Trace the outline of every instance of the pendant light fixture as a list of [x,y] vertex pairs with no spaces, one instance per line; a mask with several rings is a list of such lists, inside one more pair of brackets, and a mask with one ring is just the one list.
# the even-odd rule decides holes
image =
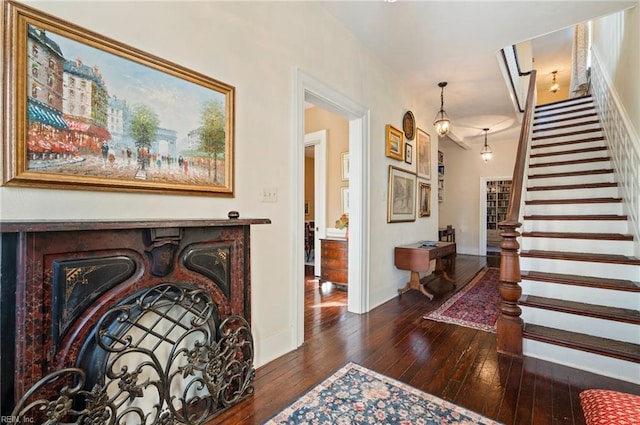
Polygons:
[[447,115],[443,108],[443,102],[444,104],[443,95],[443,91],[447,84],[447,82],[441,82],[437,85],[441,88],[441,106],[439,111],[436,116],[433,124],[438,135],[443,137],[449,132],[450,126],[450,120]]
[[484,128],[483,130],[485,133],[484,144],[481,150],[481,156],[485,163],[486,162],[492,157],[492,150],[487,143],[487,134],[489,130],[489,128]]
[[557,70],[552,72],[553,77],[552,82],[552,84],[549,90],[550,92],[555,93],[559,90],[559,85],[556,80],[557,72],[558,72]]

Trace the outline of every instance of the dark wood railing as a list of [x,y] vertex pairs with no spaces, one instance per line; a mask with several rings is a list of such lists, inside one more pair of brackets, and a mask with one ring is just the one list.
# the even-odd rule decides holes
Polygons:
[[[515,99],[517,107],[520,113],[524,113],[525,109],[521,105],[521,101],[518,90],[516,86],[517,85],[513,78],[511,72],[508,72],[509,81],[511,86],[511,89]],[[511,46],[517,72],[519,77],[526,76],[530,75],[533,71],[532,70],[525,72],[521,70],[519,58],[516,45]],[[505,65],[508,70],[512,69],[507,58],[507,54],[504,48],[501,51],[502,58]]]
[[536,71],[532,70],[530,78],[524,115],[521,128],[513,176],[507,218],[498,224],[502,232],[500,272],[500,292],[501,298],[500,315],[497,322],[497,348],[498,352],[514,356],[522,356],[523,351],[522,347],[523,321],[520,316],[521,312],[518,302],[522,292],[519,282],[521,281],[519,251],[520,246],[517,239],[520,235],[518,228],[523,224],[519,222],[520,210],[526,166],[528,147],[530,138],[534,107]]

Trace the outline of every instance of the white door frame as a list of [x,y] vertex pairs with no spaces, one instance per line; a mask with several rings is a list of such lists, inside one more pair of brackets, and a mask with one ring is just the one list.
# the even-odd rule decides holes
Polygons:
[[295,346],[300,346],[304,341],[304,285],[304,234],[304,142],[304,114],[305,102],[311,103],[349,120],[350,190],[350,210],[348,279],[349,283],[348,298],[348,311],[359,314],[369,312],[369,242],[370,216],[368,207],[370,190],[369,181],[370,110],[366,108],[325,84],[299,68],[293,67],[293,123],[291,192],[293,196],[292,205],[292,232],[294,236],[293,251],[294,258],[291,282],[292,296],[292,320],[294,324]]
[[512,180],[512,176],[501,177],[480,177],[480,206],[479,240],[479,249],[478,251],[480,256],[486,256],[487,252],[487,230],[486,226],[487,216],[487,203],[486,199],[487,195],[487,183],[491,181]]
[[326,129],[314,132],[305,134],[304,139],[304,148],[313,147],[314,151],[314,222],[315,226],[314,239],[314,275],[319,276],[321,259],[320,239],[326,237],[326,177],[327,163],[326,159],[327,145]]

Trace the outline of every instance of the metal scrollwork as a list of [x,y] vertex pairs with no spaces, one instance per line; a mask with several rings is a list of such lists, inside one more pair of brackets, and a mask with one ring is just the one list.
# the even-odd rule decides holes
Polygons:
[[[124,301],[104,314],[94,329],[93,337],[83,346],[78,368],[68,368],[49,374],[33,386],[18,403],[14,411],[16,418],[39,418],[35,423],[54,424],[200,424],[252,394],[255,375],[253,364],[253,340],[248,322],[240,316],[231,316],[219,323],[217,308],[207,292],[186,285],[164,284],[141,292]],[[48,398],[37,398],[40,393],[49,394]]]

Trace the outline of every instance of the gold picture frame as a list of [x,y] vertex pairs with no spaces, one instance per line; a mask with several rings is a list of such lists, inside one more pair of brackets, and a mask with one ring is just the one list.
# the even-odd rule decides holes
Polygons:
[[16,2],[9,0],[5,2],[4,55],[5,70],[3,84],[7,107],[4,114],[3,185],[19,186],[66,189],[234,196],[234,142],[235,88],[229,85]]
[[386,128],[386,156],[400,161],[404,161],[404,133],[391,125],[387,123]]
[[389,171],[388,194],[388,210],[387,223],[402,222],[406,222],[415,221],[416,217],[416,175],[408,171],[389,165]]
[[419,182],[419,189],[418,187],[419,195],[419,214],[418,212],[419,217],[429,217],[431,213],[430,208],[431,210],[431,184],[424,182]]

